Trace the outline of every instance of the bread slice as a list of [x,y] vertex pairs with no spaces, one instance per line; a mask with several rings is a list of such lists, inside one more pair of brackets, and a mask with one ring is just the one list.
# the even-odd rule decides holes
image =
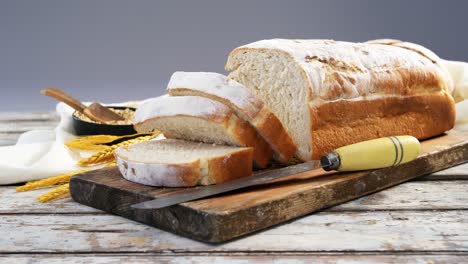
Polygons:
[[257,131],[269,144],[275,153],[274,158],[277,162],[285,164],[290,160],[297,149],[291,138],[279,120],[260,99],[239,83],[221,74],[212,72],[175,72],[171,77],[167,88],[168,92],[171,96],[199,96],[208,98],[219,102],[229,107],[237,116],[251,124]]
[[169,138],[174,138],[207,143],[224,144],[243,147],[254,147],[254,165],[258,168],[266,168],[273,155],[273,151],[269,145],[257,132],[249,123],[239,118],[226,106],[220,103],[206,98],[194,96],[181,96],[179,97],[160,97],[149,100],[139,106],[135,113],[134,124],[135,129],[139,132],[145,132],[157,130],[162,131],[165,136]]
[[243,148],[221,145],[206,144],[173,139],[164,139],[160,140],[138,143],[127,147],[120,147],[114,152],[119,170],[125,179],[134,182],[146,185],[156,186],[177,187],[188,187],[198,185],[207,185],[219,183],[238,178],[250,176],[252,173],[252,166],[253,148]]
[[316,159],[322,155],[338,147],[378,137],[394,135],[410,135],[423,139],[437,135],[452,128],[455,120],[454,101],[450,94],[453,85],[449,75],[444,69],[436,55],[417,45],[395,41],[376,41],[376,43],[355,43],[327,40],[302,40],[273,39],[257,41],[235,49],[230,53],[225,69],[231,71],[228,77],[238,81],[259,97],[278,118],[286,128],[298,148],[296,155],[303,160]]

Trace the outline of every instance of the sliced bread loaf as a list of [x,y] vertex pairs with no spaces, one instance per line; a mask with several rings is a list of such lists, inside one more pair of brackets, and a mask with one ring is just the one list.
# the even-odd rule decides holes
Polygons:
[[315,159],[338,147],[378,137],[396,135],[411,135],[423,140],[453,128],[455,119],[455,104],[450,94],[453,86],[452,80],[435,54],[416,44],[389,40],[379,40],[368,43],[355,43],[326,40],[299,40],[274,39],[259,41],[237,48],[230,53],[225,69],[231,71],[229,77],[241,83],[260,98],[281,121],[298,147],[297,156],[304,160]]
[[167,88],[168,92],[171,96],[199,96],[208,98],[219,102],[229,107],[237,116],[251,124],[257,131],[269,144],[275,153],[274,158],[278,163],[286,163],[290,160],[297,149],[291,138],[279,120],[259,98],[238,82],[229,79],[225,76],[221,74],[212,72],[175,72],[171,77]]
[[186,187],[198,185],[207,185],[219,183],[229,180],[249,176],[252,174],[252,163],[253,149],[221,145],[206,144],[174,139],[159,140],[139,143],[126,148],[122,146],[115,151],[115,155],[119,169],[124,178],[130,181],[146,185],[156,186],[177,187]]
[[160,97],[149,100],[140,106],[135,113],[134,125],[137,132],[146,132],[156,130],[162,131],[166,137],[171,138],[183,139],[208,143],[223,144],[245,147],[254,147],[254,165],[259,168],[266,168],[273,155],[273,151],[269,145],[257,132],[249,123],[239,118],[226,106],[220,103],[206,98],[194,96],[181,96],[179,97]]

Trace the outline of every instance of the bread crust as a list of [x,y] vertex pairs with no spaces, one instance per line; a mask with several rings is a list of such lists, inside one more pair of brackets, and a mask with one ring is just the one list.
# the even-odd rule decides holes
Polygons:
[[228,119],[232,115],[232,111],[226,106],[214,101],[201,97],[196,96],[176,97],[160,96],[148,100],[137,108],[134,117],[134,125],[136,128],[147,120],[155,116],[185,115],[193,115],[218,122],[222,122]]
[[275,160],[282,164],[285,164],[289,162],[297,150],[297,147],[288,133],[279,119],[265,106],[264,106],[257,115],[252,121],[255,127],[257,127],[266,140],[270,142],[273,149],[276,150],[275,157],[274,155]]
[[[167,89],[170,96],[202,96],[221,103],[236,111],[240,112],[239,117],[251,123],[260,135],[267,141],[274,152],[274,159],[281,164],[287,164],[298,149],[292,139],[278,118],[266,107],[262,101],[253,94],[246,88],[233,80],[228,80],[226,76],[215,73],[177,72],[172,76]],[[194,83],[187,82],[187,79],[192,80]],[[185,77],[182,82],[177,80]],[[195,81],[203,81],[199,84]],[[237,90],[237,94],[232,92]],[[208,82],[212,79],[212,83]]]
[[131,160],[115,151],[114,154],[116,158],[118,168],[124,178],[130,181],[146,185],[154,186],[177,187],[190,187],[196,185],[200,178],[200,161],[198,160],[193,162],[174,165],[170,164],[150,163],[144,163],[132,160]]
[[252,148],[245,148],[229,155],[229,157],[222,156],[214,158],[208,159],[208,169],[207,184],[213,184],[220,183],[226,181],[240,178],[245,177],[252,175],[252,164],[254,149]]
[[244,148],[232,152],[227,155],[222,155],[217,157],[209,158],[204,162],[200,159],[187,163],[173,164],[149,163],[132,160],[117,151],[114,152],[118,167],[123,177],[127,180],[141,184],[153,186],[174,187],[190,187],[198,185],[206,185],[215,184],[230,180],[252,175],[252,170],[253,148]]
[[[145,120],[134,125],[137,132],[147,132],[155,129],[158,130],[157,125],[153,125],[161,118],[175,118],[180,117],[202,119],[217,123],[222,126],[226,132],[236,139],[240,146],[245,147],[252,147],[254,150],[253,158],[255,167],[260,168],[266,168],[273,156],[273,150],[263,137],[261,137],[255,128],[246,121],[239,118],[227,107],[217,102],[212,101],[218,106],[218,104],[223,111],[216,112],[217,108],[206,108],[208,111],[198,112],[194,112],[191,114],[184,110],[180,110],[185,114],[178,114],[178,109],[184,109],[180,107],[169,112],[165,111],[152,111],[150,115],[146,115],[144,119],[140,116],[138,120]],[[165,131],[162,131],[165,136],[169,138],[181,138]],[[205,100],[199,100],[200,104],[197,106],[202,109],[206,106],[202,103],[207,100],[211,101],[211,100],[203,98]],[[207,135],[207,139],[206,143],[215,143],[213,142],[209,142],[209,136]],[[171,100],[168,98],[179,98],[177,97],[167,97],[166,99]]]
[[320,98],[324,100],[331,101],[342,99],[351,99],[370,94],[397,94],[404,95],[421,90],[432,89],[436,91],[446,90],[451,92],[452,84],[450,77],[446,75],[442,66],[438,64],[437,56],[426,49],[418,45],[400,41],[397,46],[395,41],[387,43],[385,39],[381,42],[355,43],[327,40],[291,40],[275,39],[273,40],[259,41],[234,49],[230,54],[226,66],[226,70],[234,70],[238,67],[230,61],[238,54],[251,51],[266,52],[274,50],[290,58],[297,63],[298,68],[303,71],[305,79],[309,82],[310,96],[309,100]]
[[426,139],[442,133],[452,128],[455,122],[455,109],[453,99],[446,91],[436,93],[430,93],[407,96],[390,96],[377,99],[356,101],[344,100],[314,105],[309,104],[312,128],[311,138],[313,145],[312,159],[317,159],[321,156],[339,147],[375,138],[398,135],[411,135],[419,139]]
[[194,91],[197,91],[204,94],[204,97],[220,102],[227,106],[229,105],[233,105],[242,110],[249,117],[253,119],[265,104],[260,100],[241,84],[233,80],[228,79],[227,76],[213,72],[175,72],[171,77],[167,88],[169,95],[200,96]]
[[[310,110],[312,154],[310,158],[315,158],[340,146],[385,135],[408,134],[413,135],[421,139],[434,136],[450,129],[454,126],[454,102],[450,94],[453,88],[453,82],[437,55],[420,45],[396,40],[377,40],[364,43],[353,43],[328,40],[292,40],[275,39],[255,42],[235,49],[230,54],[226,66],[226,70],[236,70],[243,62],[235,57],[250,52],[274,52],[280,56],[285,56],[294,63],[308,85],[308,106]],[[368,115],[378,115],[374,120]],[[342,114],[335,118],[335,114]],[[395,123],[402,123],[397,127]]]
[[270,162],[273,156],[273,151],[269,144],[265,141],[263,137],[247,122],[233,115],[230,124],[229,130],[231,133],[239,142],[243,147],[253,147],[254,165],[258,168],[266,168]]

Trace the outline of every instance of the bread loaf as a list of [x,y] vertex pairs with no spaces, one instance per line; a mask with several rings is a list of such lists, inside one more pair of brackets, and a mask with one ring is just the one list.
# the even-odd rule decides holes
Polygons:
[[219,102],[229,107],[237,116],[250,123],[270,146],[275,153],[274,158],[279,163],[285,164],[290,160],[297,149],[291,138],[279,120],[265,105],[259,98],[238,82],[229,79],[224,75],[218,73],[208,72],[175,72],[171,77],[167,88],[168,92],[171,96],[199,96],[208,98]]
[[180,96],[176,97],[160,97],[149,100],[139,106],[135,113],[134,124],[136,131],[141,132],[147,132],[157,130],[162,131],[165,136],[169,138],[185,139],[191,141],[246,147],[252,147],[254,150],[254,165],[258,168],[265,168],[269,163],[273,155],[273,151],[269,145],[257,132],[249,123],[239,118],[226,106],[220,103],[206,98],[195,96]]
[[449,75],[437,56],[425,48],[415,44],[391,40],[378,40],[365,43],[353,43],[328,40],[296,40],[274,39],[259,41],[237,48],[230,53],[226,66],[227,70],[231,71],[229,77],[241,83],[263,100],[269,109],[279,118],[298,147],[297,156],[304,160],[314,159],[338,147],[378,137],[394,135],[411,135],[423,140],[453,128],[455,116],[454,101],[450,94],[453,85]]
[[115,152],[116,159],[118,167],[123,177],[130,181],[146,185],[156,186],[177,187],[186,187],[198,185],[206,185],[220,183],[225,181],[252,175],[252,163],[253,149],[228,146],[207,144],[171,139],[165,139],[134,144],[127,148],[123,147],[118,148]]

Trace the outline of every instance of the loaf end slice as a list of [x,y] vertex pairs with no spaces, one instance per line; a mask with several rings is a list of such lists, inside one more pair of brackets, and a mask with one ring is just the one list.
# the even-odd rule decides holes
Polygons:
[[198,96],[207,98],[221,103],[229,107],[237,116],[251,124],[257,131],[269,144],[275,153],[274,158],[277,162],[284,164],[288,163],[296,151],[297,147],[280,121],[268,108],[261,100],[241,84],[233,80],[229,79],[224,75],[212,72],[175,72],[171,77],[170,81],[167,88],[168,92],[171,96]]
[[278,49],[258,48],[242,47],[234,50],[230,55],[225,68],[230,71],[229,78],[233,79],[247,87],[250,91],[263,100],[267,106],[279,119],[291,137],[297,148],[295,156],[301,160],[310,160],[312,153],[311,130],[311,121],[307,106],[311,96],[311,90],[309,89],[308,76],[296,61],[284,51]]
[[218,102],[205,98],[194,96],[182,96],[178,97],[161,97],[150,100],[138,108],[135,114],[135,129],[139,132],[146,132],[154,130],[162,131],[166,137],[207,143],[222,144],[244,147],[250,147],[254,148],[254,165],[258,168],[265,168],[269,163],[273,156],[273,151],[269,145],[257,132],[249,123],[239,118],[226,106]]
[[114,153],[116,158],[118,167],[123,177],[130,181],[146,185],[172,187],[187,187],[199,185],[206,185],[215,184],[234,179],[250,176],[252,171],[253,148],[247,148],[199,143],[173,139],[166,139],[162,140],[152,141],[135,144],[127,148],[123,147],[118,148]]

